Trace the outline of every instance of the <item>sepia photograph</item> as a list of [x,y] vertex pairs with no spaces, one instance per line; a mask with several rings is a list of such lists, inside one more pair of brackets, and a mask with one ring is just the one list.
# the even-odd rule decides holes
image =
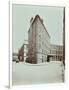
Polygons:
[[12,85],[25,85],[40,84],[57,83],[64,83],[65,81],[65,7],[59,6],[52,6],[32,5],[16,4],[12,4]]

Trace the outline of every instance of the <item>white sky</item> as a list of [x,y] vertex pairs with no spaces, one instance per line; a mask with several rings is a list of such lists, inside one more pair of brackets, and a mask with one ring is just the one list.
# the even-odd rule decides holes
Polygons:
[[45,26],[47,30],[51,37],[51,43],[54,44],[62,45],[63,43],[63,7],[54,7],[42,6],[38,6],[24,5],[21,4],[21,5],[14,4],[12,8],[13,9],[12,12],[12,26],[13,24],[12,29],[13,29],[12,31],[13,39],[13,43],[12,41],[13,45],[13,52],[18,52],[18,48],[19,50],[20,48],[24,42],[25,38],[26,40],[28,36],[28,30],[30,26],[30,21],[31,17],[35,17],[36,14],[40,15],[40,16],[43,20]]

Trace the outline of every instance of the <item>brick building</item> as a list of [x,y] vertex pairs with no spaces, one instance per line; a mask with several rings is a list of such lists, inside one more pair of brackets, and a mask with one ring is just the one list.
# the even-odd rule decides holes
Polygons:
[[36,15],[34,19],[32,18],[31,17],[30,23],[30,27],[28,33],[28,58],[30,63],[37,63],[46,62],[47,60],[47,56],[50,52],[50,37],[49,33],[48,33],[46,28],[45,27],[43,23],[43,21],[40,17],[39,15]]

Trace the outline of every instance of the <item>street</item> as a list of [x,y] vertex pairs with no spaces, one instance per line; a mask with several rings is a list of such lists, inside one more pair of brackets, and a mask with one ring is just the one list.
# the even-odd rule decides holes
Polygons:
[[12,79],[13,85],[19,85],[34,84],[38,84],[53,83],[62,83],[64,78],[63,75],[64,77],[64,68],[62,62],[58,61],[51,61],[49,62],[37,64],[32,64],[21,62],[17,63],[13,62],[13,67],[12,65],[13,69],[12,72],[13,76]]

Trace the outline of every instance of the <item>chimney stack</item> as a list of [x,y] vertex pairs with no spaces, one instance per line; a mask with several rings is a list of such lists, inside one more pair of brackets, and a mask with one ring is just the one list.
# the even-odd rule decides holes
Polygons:
[[33,16],[30,21],[30,24],[32,24],[33,20]]

